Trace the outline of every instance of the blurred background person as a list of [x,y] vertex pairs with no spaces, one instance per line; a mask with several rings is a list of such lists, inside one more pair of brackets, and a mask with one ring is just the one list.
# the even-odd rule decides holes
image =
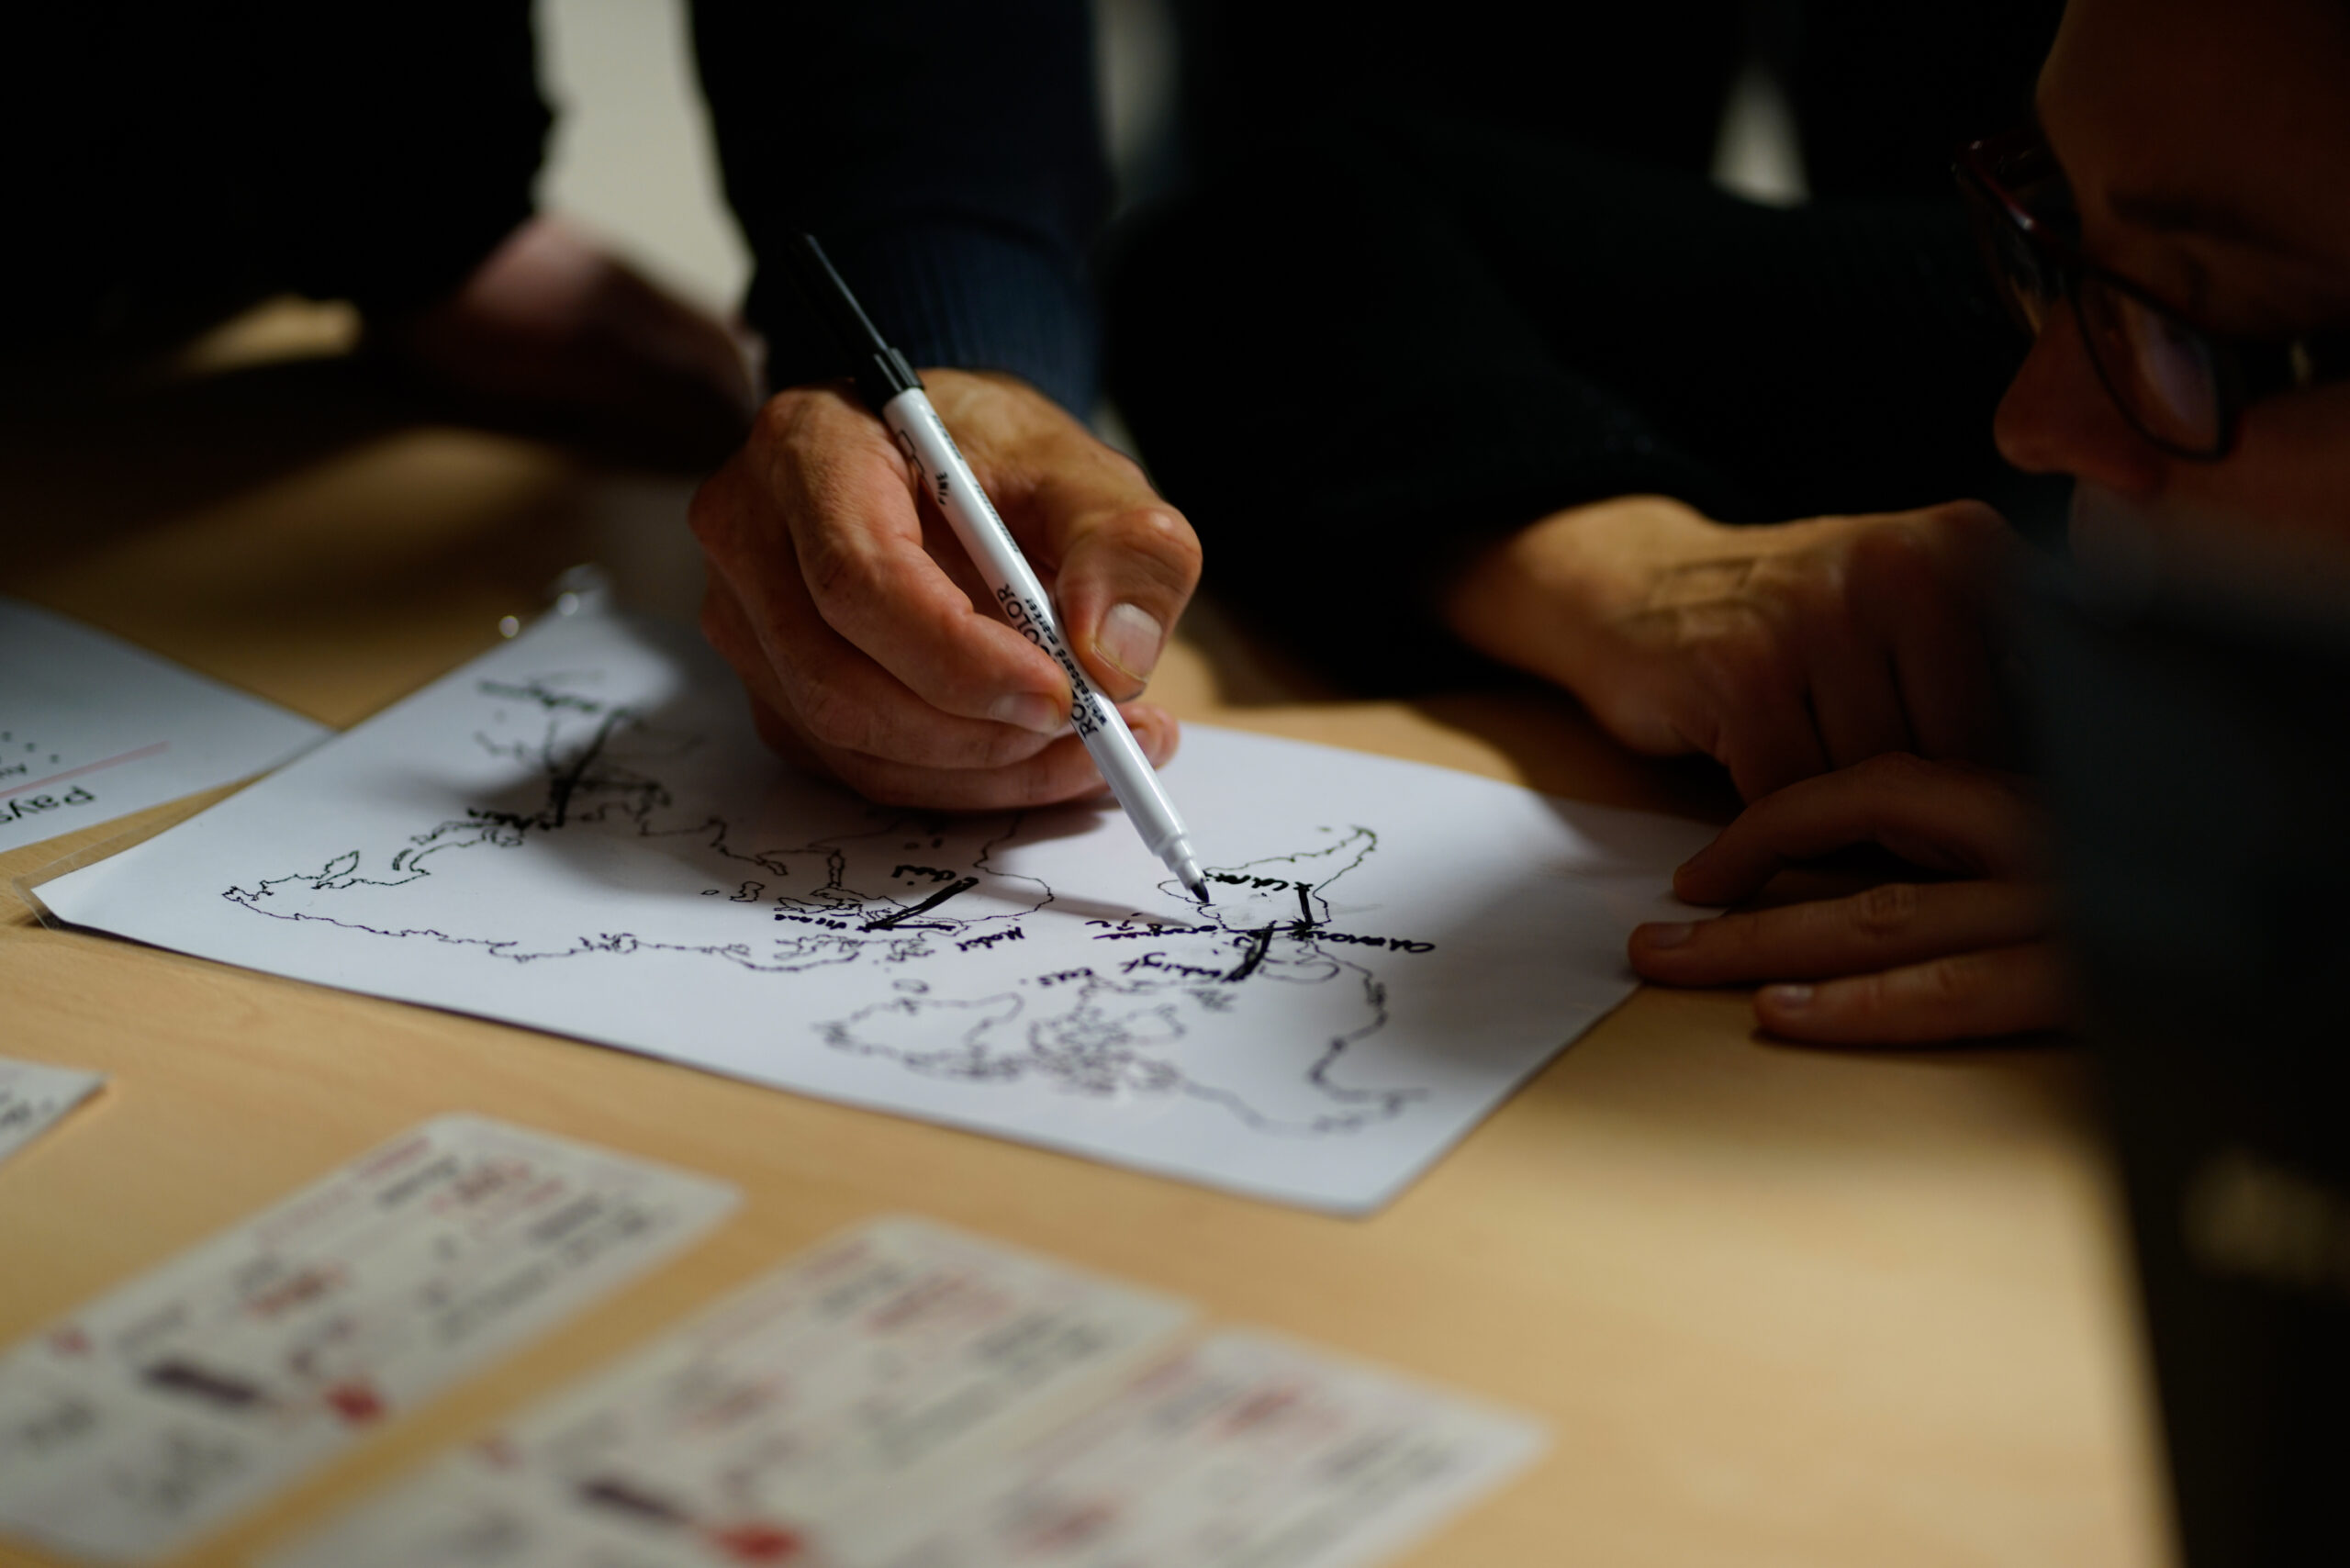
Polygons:
[[[2195,0],[2132,8],[2112,0],[2075,0],[2039,88],[2036,129],[1971,148],[1960,170],[2001,287],[2036,336],[1997,414],[1999,446],[2020,468],[2073,478],[2072,538],[2088,573],[2143,596],[2158,574],[2206,587],[2245,577],[2293,585],[2271,619],[2305,622],[2314,603],[2350,610],[2350,211],[2337,197],[2350,175],[2350,13],[2324,0],[2263,0],[2257,14]],[[2055,943],[2037,812],[2020,778],[1966,765],[1897,756],[1795,785],[1758,803],[1680,873],[1679,890],[1704,904],[1747,897],[1786,863],[1870,842],[1950,880],[1893,882],[1854,898],[1641,930],[1631,951],[1644,975],[1682,984],[1772,980],[1757,996],[1762,1023],[1788,1036],[1847,1041],[1940,1039],[2062,1025],[2075,1019],[2075,997]],[[2264,911],[2240,890],[2222,901],[2184,869],[2205,862],[2193,845],[2273,836],[2275,801],[2225,778],[2270,749],[2340,745],[2345,720],[2338,688],[2315,704],[2244,693],[2240,733],[2210,732],[2167,761],[2141,745],[2136,773],[2102,765],[2096,793],[2076,795],[2072,815],[2132,890],[2105,915],[2123,930],[2183,925],[2216,953],[2270,954],[2279,985],[2341,965],[2338,920],[2287,932],[2284,920],[2311,920],[2315,891],[2285,897],[2307,872],[2274,848],[2221,858],[2232,876],[2258,873],[2284,902]],[[2095,747],[2099,694],[2076,679],[2042,744],[2059,760]],[[2150,832],[2134,801],[2195,789],[2235,810],[2203,809],[2192,837]],[[2339,811],[2294,820],[2300,834],[2331,833]],[[2245,921],[2223,935],[2204,923],[2232,906]],[[2173,677],[2180,702],[2216,674]],[[2267,685],[2303,689],[2272,665]]]
[[[882,328],[932,379],[932,395],[1033,559],[1054,577],[1077,653],[1108,693],[1138,696],[1197,576],[1196,542],[1136,468],[1080,422],[1095,399],[1096,331],[1082,257],[1109,198],[1083,0],[1013,0],[982,8],[913,0],[847,7],[706,0],[693,8],[695,43],[730,199],[757,265],[742,314],[765,344],[766,396],[734,333],[565,225],[536,213],[532,189],[548,128],[527,0],[429,0],[388,7],[248,0],[207,7],[102,0],[42,11],[19,30],[21,129],[7,141],[20,218],[38,234],[0,322],[0,352],[40,385],[96,361],[130,362],[275,293],[354,302],[375,354],[462,414],[570,434],[604,449],[717,472],[692,515],[711,568],[705,627],[742,676],[762,732],[779,751],[881,799],[935,805],[1017,805],[1091,792],[1100,779],[1067,723],[1069,693],[1060,668],[974,599],[959,550],[924,527],[905,466],[874,419],[830,383],[841,361],[769,259],[799,230],[816,231]],[[1173,722],[1146,704],[1127,715],[1153,757],[1172,754]]]

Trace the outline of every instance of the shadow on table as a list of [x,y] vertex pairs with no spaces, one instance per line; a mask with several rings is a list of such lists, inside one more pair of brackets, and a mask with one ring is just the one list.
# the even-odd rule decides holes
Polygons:
[[8,498],[11,567],[33,571],[157,521],[196,510],[316,465],[355,446],[426,420],[426,409],[361,361],[337,355],[278,361],[208,375],[71,390],[45,402],[16,407],[0,425],[0,493]]
[[[1204,596],[1185,613],[1181,637],[1205,660],[1216,700],[1237,710],[1315,710],[1330,718],[1397,708],[1505,757],[1521,781],[1537,790],[1597,803],[1652,810],[1719,823],[1737,814],[1740,802],[1721,769],[1705,758],[1653,758],[1636,756],[1607,736],[1570,695],[1548,683],[1456,650],[1433,672],[1442,689],[1390,692],[1349,688],[1323,665],[1309,661]],[[1345,745],[1342,733],[1334,728],[1326,737]]]

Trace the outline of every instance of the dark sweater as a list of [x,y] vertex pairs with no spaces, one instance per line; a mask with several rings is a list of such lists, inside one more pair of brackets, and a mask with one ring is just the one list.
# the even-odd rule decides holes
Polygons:
[[[550,115],[537,90],[529,0],[414,0],[324,5],[314,0],[83,0],[27,12],[13,56],[33,65],[9,104],[0,166],[37,245],[22,248],[19,307],[0,316],[0,349],[132,339],[193,324],[275,291],[352,299],[372,317],[399,313],[449,290],[528,214]],[[1085,0],[698,1],[694,34],[732,201],[758,259],[795,227],[818,230],[878,321],[916,364],[1001,368],[1021,375],[1081,414],[1094,397],[1095,330],[1080,261],[1106,202]],[[832,375],[836,364],[772,270],[761,264],[745,311],[768,336],[776,385]]]
[[751,0],[697,0],[694,32],[730,196],[759,263],[745,311],[770,339],[769,378],[778,386],[837,373],[838,360],[769,258],[794,229],[815,230],[877,323],[915,364],[1003,369],[1025,377],[1082,417],[1093,401],[1097,345],[1081,258],[1106,206],[1108,185],[1095,108],[1089,12],[1083,0],[857,0],[853,4],[760,5]]
[[1255,35],[1241,32],[1234,0],[1202,0],[1203,60],[1192,70],[1192,184],[1121,225],[1105,268],[1113,391],[1158,481],[1200,531],[1217,594],[1360,686],[1416,686],[1463,673],[1433,609],[1449,568],[1470,552],[1553,510],[1617,494],[1661,492],[1731,522],[1908,508],[1970,495],[2012,504],[2027,498],[1991,444],[1990,414],[2023,349],[1985,281],[1946,172],[1957,141],[2020,118],[2055,13],[2044,1],[1892,7],[1854,0],[1784,10],[1812,31],[1788,59],[1816,199],[1793,211],[1761,207],[1712,188],[1704,171],[1741,7],[1698,0],[1658,0],[1628,21],[1592,6],[1532,15],[1491,0],[1454,0],[1438,31],[1369,33],[1282,64],[1244,42],[1327,37],[1325,0],[1270,0]]

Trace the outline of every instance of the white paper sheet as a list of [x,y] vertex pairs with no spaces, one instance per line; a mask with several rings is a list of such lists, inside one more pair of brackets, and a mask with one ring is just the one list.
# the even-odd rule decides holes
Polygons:
[[1707,837],[1701,824],[1568,802],[1438,768],[1195,726],[1166,775],[1216,893],[1212,912],[1187,899],[1111,808],[955,817],[877,807],[786,772],[755,741],[733,678],[688,630],[586,612],[550,621],[173,832],[39,890],[63,919],[233,963],[554,1030],[826,1097],[969,1127],[1277,1199],[1347,1212],[1376,1208],[1633,986],[1622,946],[1634,923],[1669,913],[1668,869]]
[[0,597],[0,851],[45,839],[263,772],[277,766],[330,733],[314,722],[64,617]]
[[427,1123],[277,1204],[119,1287],[0,1356],[0,1531],[89,1562],[142,1563],[170,1554],[431,1397],[449,1383],[675,1254],[733,1210],[735,1188],[686,1172],[481,1118],[448,1116]]
[[106,1081],[101,1073],[0,1058],[0,1160],[5,1160],[97,1090]]

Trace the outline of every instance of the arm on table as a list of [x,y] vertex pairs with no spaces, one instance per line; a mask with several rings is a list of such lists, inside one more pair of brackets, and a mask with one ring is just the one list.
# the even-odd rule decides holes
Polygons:
[[1877,516],[1818,518],[1772,525],[1725,526],[1669,498],[1633,495],[1561,510],[1479,552],[1453,582],[1442,606],[1452,631],[1483,653],[1564,685],[1622,743],[1652,756],[1698,752],[1720,761],[1750,801],[1803,778],[1890,751],[1986,762],[2000,758],[2006,740],[1982,610],[2011,534],[1995,512],[1972,501]]
[[[1080,258],[1107,197],[1091,87],[1091,26],[1080,0],[1018,0],[980,7],[919,0],[794,8],[702,0],[694,21],[730,196],[761,263],[745,309],[769,340],[770,398],[746,444],[697,498],[693,521],[711,568],[704,626],[745,682],[764,734],[787,755],[890,802],[971,808],[1032,804],[1089,792],[1100,780],[1066,724],[1070,692],[1053,661],[1004,626],[877,420],[834,384],[841,359],[793,294],[782,248],[798,230],[814,230],[881,330],[923,371],[933,401],[1061,608],[1073,649],[1106,693],[1124,701],[1138,696],[1199,575],[1198,543],[1133,464],[1099,443],[1071,414],[1091,402],[1095,334]],[[1162,712],[1140,706],[1126,712],[1154,761],[1172,755],[1176,727]]]

